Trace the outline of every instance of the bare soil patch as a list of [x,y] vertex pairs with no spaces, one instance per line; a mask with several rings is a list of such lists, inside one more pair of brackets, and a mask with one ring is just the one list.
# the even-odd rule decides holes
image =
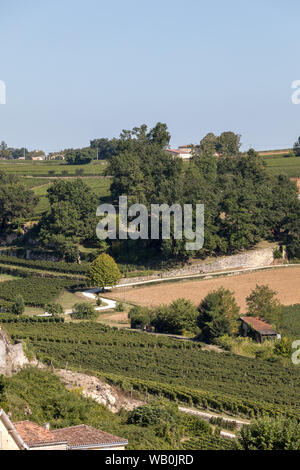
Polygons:
[[[126,297],[126,302],[148,306],[156,306],[162,304],[167,304],[179,298],[183,297],[198,305],[205,296],[210,292],[223,286],[225,288],[233,291],[242,313],[246,312],[246,304],[245,299],[256,285],[268,285],[279,294],[277,296],[281,303],[285,305],[300,303],[300,265],[299,267],[275,269],[222,277],[214,279],[204,280],[184,281],[131,288],[127,288]],[[116,290],[110,294],[106,294],[107,297],[111,297],[117,300],[123,300],[124,293]]]

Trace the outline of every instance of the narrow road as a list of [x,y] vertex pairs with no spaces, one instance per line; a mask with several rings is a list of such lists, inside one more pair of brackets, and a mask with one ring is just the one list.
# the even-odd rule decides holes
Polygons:
[[[181,412],[199,417],[206,421],[210,421],[211,418],[221,418],[225,421],[230,423],[233,422],[236,424],[238,431],[244,425],[248,425],[251,423],[247,420],[242,420],[234,418],[225,417],[221,415],[216,414],[204,411],[200,411],[188,408],[182,407],[179,406],[178,408]],[[233,433],[228,431],[222,431],[221,430],[220,435],[225,438],[234,439],[236,438],[236,434]]]

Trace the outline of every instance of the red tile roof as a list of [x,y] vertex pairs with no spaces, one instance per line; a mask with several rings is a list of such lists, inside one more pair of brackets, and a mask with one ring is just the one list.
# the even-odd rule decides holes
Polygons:
[[268,334],[268,333],[272,334],[276,334],[271,325],[264,321],[263,319],[249,316],[247,317],[243,316],[245,317],[241,317],[241,320],[245,322],[246,324],[250,326],[255,330],[261,333]]
[[52,432],[37,424],[27,420],[26,421],[22,421],[14,423],[15,428],[21,436],[24,441],[29,447],[42,445],[53,444],[66,443],[66,440],[54,435]]
[[70,447],[92,446],[107,445],[116,445],[123,446],[128,444],[128,441],[119,437],[115,436],[94,428],[86,425],[80,425],[71,427],[54,430],[52,431],[52,435],[58,440],[63,441],[67,441]]
[[176,153],[181,154],[189,154],[191,153],[191,149],[186,149],[182,148],[180,149],[167,149],[168,152]]

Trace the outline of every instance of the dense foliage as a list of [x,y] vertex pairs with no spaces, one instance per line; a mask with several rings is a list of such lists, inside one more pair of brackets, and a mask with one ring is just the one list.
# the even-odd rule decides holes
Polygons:
[[95,151],[89,148],[81,148],[83,149],[69,150],[65,155],[65,161],[70,165],[80,165],[87,164],[91,162],[95,156]]
[[197,309],[190,301],[183,298],[181,298],[174,301],[169,305],[161,305],[152,309],[146,307],[136,306],[132,307],[129,313],[130,322],[132,328],[154,328],[156,332],[161,333],[178,334],[176,335],[190,334],[195,335],[198,330],[197,327]]
[[60,180],[55,182],[48,190],[48,197],[50,205],[50,210],[44,214],[40,222],[39,231],[39,237],[41,242],[46,246],[55,250],[59,256],[64,257],[66,261],[75,261],[78,257],[78,243],[94,240],[96,239],[96,210],[99,202],[97,197],[89,187],[80,179],[69,181]]
[[74,319],[79,319],[90,320],[96,317],[96,313],[93,305],[89,303],[85,302],[81,303],[77,303],[73,306],[71,316]]
[[16,176],[7,174],[1,171],[0,172],[0,231],[5,231],[8,227],[8,226],[19,218],[24,218],[33,214],[34,207],[37,202],[37,199],[33,192],[25,187]]
[[277,293],[271,289],[266,285],[256,285],[256,287],[250,294],[246,299],[248,308],[248,312],[250,316],[261,317],[265,319],[268,323],[274,324],[278,327],[280,327],[282,320],[282,307],[276,296]]
[[118,285],[121,278],[121,274],[119,269],[115,261],[110,255],[103,253],[96,258],[90,265],[89,270],[87,274],[87,278],[91,285],[97,287],[101,287],[101,288]]
[[[110,159],[107,171],[113,178],[111,189],[114,200],[121,195],[127,195],[130,202],[138,202],[150,207],[152,203],[167,204],[195,204],[203,203],[205,207],[205,240],[203,249],[198,252],[186,252],[183,240],[174,239],[168,240],[140,241],[144,249],[148,249],[167,257],[180,257],[231,254],[243,249],[249,249],[262,239],[276,240],[286,245],[290,256],[296,257],[300,251],[299,227],[300,219],[300,203],[297,198],[296,186],[285,176],[270,177],[267,173],[262,159],[252,150],[245,154],[239,153],[240,138],[231,132],[226,132],[217,137],[210,133],[201,141],[199,146],[194,147],[194,157],[184,165],[182,160],[166,153],[163,146],[149,141],[146,129],[142,126],[122,135],[117,154]],[[122,242],[124,246],[123,251],[130,246],[130,240]]]
[[296,421],[279,418],[275,419],[266,418],[262,418],[256,421],[255,421],[248,426],[243,426],[241,431],[239,440],[240,446],[243,450],[300,450],[300,424]]
[[209,293],[203,300],[199,306],[198,325],[200,329],[200,338],[207,342],[212,342],[217,338],[226,334],[231,335],[237,331],[237,320],[239,316],[239,308],[231,291],[221,288],[216,291]]

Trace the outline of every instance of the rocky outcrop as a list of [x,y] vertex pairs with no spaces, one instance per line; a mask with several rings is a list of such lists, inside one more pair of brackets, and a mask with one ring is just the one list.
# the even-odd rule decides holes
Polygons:
[[29,363],[29,362],[24,353],[22,343],[11,344],[7,335],[4,330],[0,328],[0,374],[7,375],[11,375],[19,371],[23,367]]
[[79,388],[84,396],[92,399],[98,403],[103,405],[110,409],[113,412],[117,412],[121,409],[131,410],[143,404],[141,401],[134,398],[115,387],[109,385],[101,381],[97,377],[62,369],[55,369],[54,373],[59,376],[66,388],[69,389]]

